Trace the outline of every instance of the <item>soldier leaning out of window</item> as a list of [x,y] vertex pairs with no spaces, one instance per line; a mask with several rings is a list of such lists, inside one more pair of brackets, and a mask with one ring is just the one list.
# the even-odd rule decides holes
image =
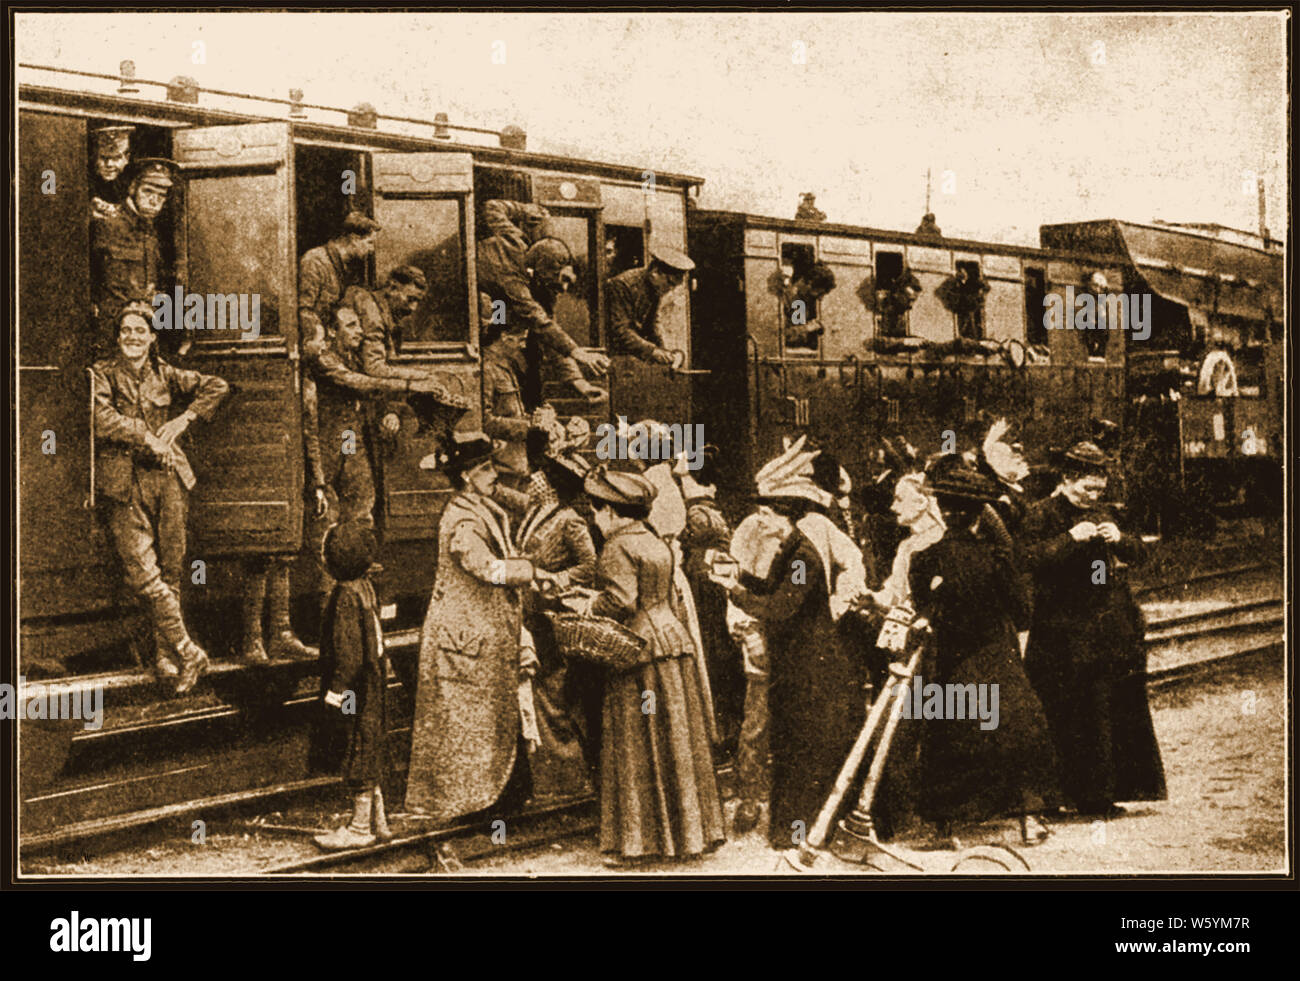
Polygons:
[[835,288],[836,282],[833,270],[824,262],[818,261],[793,274],[783,290],[783,305],[785,342],[787,347],[801,347],[815,350],[824,327],[817,319],[818,302]]
[[[209,419],[228,392],[228,384],[219,377],[176,368],[157,357],[150,304],[139,302],[126,305],[120,313],[117,332],[118,354],[97,362],[93,368],[95,437],[97,442],[95,481],[109,535],[120,558],[127,585],[150,613],[157,649],[155,669],[161,677],[175,677],[177,695],[192,689],[208,664],[207,653],[192,640],[183,620],[180,602],[180,584],[186,547],[186,498],[196,479],[178,440],[195,418]],[[191,405],[183,413],[173,414],[176,396],[192,397]],[[171,657],[179,657],[179,669]]]

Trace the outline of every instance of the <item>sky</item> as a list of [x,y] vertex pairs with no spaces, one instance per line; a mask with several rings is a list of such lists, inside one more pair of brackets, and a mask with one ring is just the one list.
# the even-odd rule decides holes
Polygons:
[[[427,118],[446,111],[452,122],[497,130],[511,123],[525,128],[530,149],[704,177],[700,206],[792,218],[801,192],[812,191],[830,221],[911,231],[924,211],[928,169],[938,224],[948,236],[1035,245],[1040,224],[1102,217],[1211,222],[1254,231],[1259,225],[1255,173],[1264,174],[1269,231],[1285,236],[1288,198],[1286,21],[1283,14],[780,13],[704,14],[682,13],[19,13],[15,20],[16,56],[24,62],[115,74],[119,60],[131,58],[141,79],[192,75],[205,87],[287,98],[289,88],[302,88],[307,102],[346,107],[366,100],[382,113]],[[19,70],[19,81],[49,81],[50,75]]]

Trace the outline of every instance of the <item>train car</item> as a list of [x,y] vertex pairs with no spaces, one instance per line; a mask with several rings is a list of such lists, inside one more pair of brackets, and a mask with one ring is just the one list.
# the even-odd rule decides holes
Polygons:
[[1129,342],[1126,385],[1130,395],[1126,428],[1133,434],[1131,461],[1138,482],[1146,486],[1175,485],[1184,493],[1144,495],[1144,499],[1167,506],[1147,509],[1149,524],[1187,519],[1186,510],[1216,503],[1243,502],[1253,509],[1276,514],[1281,502],[1281,472],[1284,449],[1284,356],[1283,257],[1281,243],[1261,235],[1206,225],[1143,224],[1113,219],[1042,226],[1040,234],[1043,247],[1091,253],[1121,267],[1125,292],[1153,298],[1150,337]]
[[[858,486],[877,469],[882,439],[900,433],[924,453],[978,444],[990,417],[1004,415],[1015,422],[1030,459],[1042,461],[1046,450],[1086,436],[1091,418],[1119,418],[1123,406],[1126,339],[1121,331],[1052,330],[1044,317],[1052,296],[1064,303],[1094,288],[1100,276],[1116,282],[1121,268],[1113,261],[1075,253],[946,238],[929,228],[917,233],[695,209],[687,224],[691,253],[698,265],[693,306],[693,346],[698,366],[711,372],[697,379],[696,404],[710,408],[699,416],[708,440],[722,447],[728,498],[741,499],[751,493],[754,470],[779,449],[782,437],[806,433],[837,454]],[[833,272],[834,288],[794,313],[800,281],[817,262]],[[823,329],[810,335],[793,321],[817,322]]]
[[[76,692],[102,692],[104,727],[92,732],[75,723],[29,720],[22,727],[23,839],[190,799],[303,779],[302,718],[313,697],[310,664],[222,665],[191,695],[175,699],[143,669],[131,643],[141,634],[94,506],[88,370],[94,355],[90,248],[91,129],[129,123],[135,157],[170,157],[183,175],[157,224],[170,290],[260,297],[260,330],[248,339],[232,331],[179,333],[166,353],[175,362],[225,377],[232,389],[215,418],[186,437],[198,482],[190,499],[188,571],[182,598],[198,639],[221,661],[238,631],[237,590],[249,560],[304,553],[300,339],[297,321],[298,258],[335,235],[348,210],[366,211],[383,226],[364,280],[375,284],[395,265],[418,264],[430,282],[428,298],[402,327],[397,361],[433,369],[448,386],[475,401],[460,426],[478,426],[481,384],[475,255],[477,209],[492,196],[538,202],[552,211],[552,230],[575,255],[579,285],[557,308],[556,320],[583,346],[601,349],[605,342],[602,282],[609,274],[642,262],[655,242],[685,250],[687,197],[703,181],[685,175],[531,152],[517,127],[496,132],[378,114],[366,104],[345,110],[287,100],[206,92],[188,79],[139,80],[125,62],[120,76],[19,65],[17,351],[19,562],[19,674]],[[407,413],[397,440],[382,453],[382,492],[375,509],[386,533],[377,584],[388,634],[408,647],[432,586],[437,520],[451,489],[444,478],[417,469],[437,438]],[[550,386],[561,412],[584,412],[595,422],[656,414],[671,422],[689,419],[690,296],[681,288],[662,301],[658,320],[668,346],[683,352],[673,369],[615,357],[606,402],[587,406]],[[310,638],[317,612],[310,561],[300,558],[295,575],[295,621]]]

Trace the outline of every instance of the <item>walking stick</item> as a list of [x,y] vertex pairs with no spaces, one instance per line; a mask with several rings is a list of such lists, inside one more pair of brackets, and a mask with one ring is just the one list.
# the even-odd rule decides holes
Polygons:
[[[922,649],[919,645],[908,664],[900,669],[896,664],[891,665],[891,677],[876,700],[849,754],[841,768],[828,798],[803,843],[783,853],[785,863],[800,871],[810,871],[824,850],[824,846],[835,814],[850,789],[882,718],[894,707],[898,698],[906,697],[906,682],[916,670]],[[898,713],[891,710],[869,773],[874,774],[874,781],[869,775],[870,797],[865,786],[855,811],[864,810],[869,811],[871,800],[874,796],[874,784],[878,783],[893,732],[897,725]]]

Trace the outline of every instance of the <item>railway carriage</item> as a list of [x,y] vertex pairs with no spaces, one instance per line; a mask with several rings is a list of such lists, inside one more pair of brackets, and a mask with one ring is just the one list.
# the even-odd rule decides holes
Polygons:
[[[23,838],[193,798],[303,779],[303,712],[312,702],[311,665],[221,665],[195,695],[171,699],[130,654],[140,621],[123,593],[111,548],[94,511],[88,369],[95,355],[91,310],[89,131],[103,124],[132,124],[134,157],[171,157],[183,174],[157,224],[164,262],[175,274],[160,289],[219,295],[258,295],[261,318],[256,338],[229,330],[185,330],[165,337],[164,357],[227,378],[232,391],[214,419],[186,436],[198,483],[190,499],[188,573],[182,597],[197,637],[220,658],[235,632],[239,578],[250,557],[305,554],[300,344],[297,316],[299,256],[337,234],[344,215],[355,207],[383,225],[364,279],[375,284],[397,264],[423,267],[431,287],[422,306],[401,326],[397,362],[431,367],[451,390],[470,396],[475,407],[459,425],[479,425],[481,385],[475,257],[477,207],[494,196],[541,203],[575,256],[579,283],[557,308],[556,319],[582,347],[604,347],[603,282],[607,275],[641,262],[654,242],[684,250],[686,199],[699,178],[527,151],[522,131],[459,129],[444,122],[380,118],[365,105],[348,110],[204,91],[182,80],[163,83],[20,65],[18,229],[19,670],[25,677],[105,694],[103,730],[35,719],[22,725]],[[451,490],[444,477],[417,469],[437,438],[405,409],[400,436],[383,453],[377,514],[386,534],[377,583],[389,635],[408,652],[431,588],[438,516]],[[561,412],[582,412],[596,422],[653,414],[685,423],[689,406],[689,294],[680,289],[663,302],[658,319],[668,346],[683,351],[675,370],[614,357],[608,399],[593,406],[549,386]],[[312,562],[298,561],[295,621],[313,633]]]
[[[1059,446],[1085,435],[1090,417],[1120,418],[1124,399],[1125,333],[1047,329],[1043,318],[1048,298],[1085,292],[1098,273],[1116,282],[1121,268],[1106,258],[844,225],[772,218],[733,212],[692,210],[688,230],[692,256],[699,266],[693,308],[693,341],[697,364],[710,372],[697,379],[696,404],[710,407],[702,418],[708,439],[725,448],[727,496],[748,496],[753,470],[779,449],[781,437],[806,432],[838,455],[858,486],[877,467],[882,438],[902,433],[925,454],[952,445],[977,446],[990,415],[1005,415],[1020,422],[1020,436],[1028,449]],[[802,315],[824,328],[810,343],[791,343],[785,328],[789,318],[786,286],[813,262],[824,262],[834,273],[835,287]],[[913,302],[898,299],[904,284],[912,284]]]

